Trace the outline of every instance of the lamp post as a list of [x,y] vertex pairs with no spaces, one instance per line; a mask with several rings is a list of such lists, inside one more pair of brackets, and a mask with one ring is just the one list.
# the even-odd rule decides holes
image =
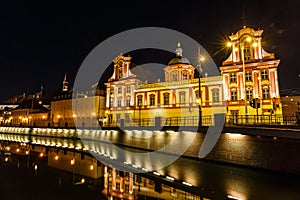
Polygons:
[[[245,64],[244,49],[244,43],[242,42],[240,42],[241,55],[242,59],[243,76],[244,86],[244,96],[245,112],[245,123],[248,123],[248,114],[247,99],[247,94],[246,83],[245,68]],[[248,37],[247,39],[249,40]]]
[[198,53],[198,61],[197,65],[199,74],[198,79],[198,104],[199,110],[198,108],[199,114],[199,119],[198,126],[201,127],[202,125],[202,108],[201,103],[202,105],[201,90],[201,76],[202,70],[201,61],[202,63],[205,59],[204,57],[199,54],[201,53]]

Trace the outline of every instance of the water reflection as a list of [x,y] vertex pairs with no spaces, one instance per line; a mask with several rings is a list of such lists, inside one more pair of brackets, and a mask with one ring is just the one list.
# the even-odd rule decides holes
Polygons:
[[[111,144],[99,141],[87,141],[83,144],[80,140],[63,138],[34,136],[7,134],[0,134],[1,162],[2,167],[13,166],[18,169],[24,168],[29,169],[34,176],[38,176],[44,172],[56,174],[57,180],[57,186],[62,185],[66,182],[74,186],[86,186],[93,188],[93,192],[97,193],[99,199],[110,197],[125,199],[147,199],[147,197],[166,199],[297,199],[300,195],[298,189],[300,185],[299,180],[299,176],[294,176],[272,172],[221,164],[182,157],[165,168],[156,171],[152,171],[152,166],[156,164],[150,162],[146,163],[128,155],[123,156],[124,160],[120,159],[119,155],[110,148]],[[126,147],[122,147],[128,150],[137,152],[143,152],[143,150],[133,149]],[[91,151],[93,155],[101,156],[102,164],[94,157],[90,153]],[[127,167],[127,172],[120,171],[118,166]],[[135,174],[137,170],[144,172],[144,174]]]

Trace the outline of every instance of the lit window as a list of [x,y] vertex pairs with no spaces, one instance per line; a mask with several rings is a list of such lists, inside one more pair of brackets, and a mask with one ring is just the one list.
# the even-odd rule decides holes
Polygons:
[[140,96],[137,96],[137,106],[142,106],[142,95],[138,95]]
[[269,99],[270,97],[269,93],[269,89],[265,88],[267,89],[263,89],[262,92],[262,98],[265,99]]
[[155,95],[151,94],[153,95],[150,95],[150,106],[156,105],[155,104]]
[[212,92],[212,102],[219,102],[219,89],[213,89]]
[[231,100],[234,100],[232,101],[237,100],[237,92],[235,91],[231,91]]
[[164,96],[164,105],[168,105],[169,103],[169,93],[165,93]]
[[230,83],[236,83],[237,82],[236,79],[236,74],[230,74]]
[[113,95],[114,93],[114,88],[112,86],[110,89],[110,95]]
[[267,70],[263,70],[261,73],[261,76],[262,80],[268,80],[269,79],[268,72]]
[[253,98],[252,95],[253,97],[253,93],[252,89],[248,89],[246,92],[246,98],[247,100],[251,100]]
[[118,114],[116,116],[116,120],[119,124],[120,120],[121,116],[122,115]]

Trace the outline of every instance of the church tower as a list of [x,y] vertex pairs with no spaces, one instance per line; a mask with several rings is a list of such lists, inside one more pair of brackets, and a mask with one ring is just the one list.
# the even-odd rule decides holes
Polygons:
[[190,63],[190,62],[187,58],[183,57],[183,51],[179,42],[175,51],[176,55],[174,58],[169,61],[168,66],[167,65],[164,69],[165,75],[165,81],[168,82],[178,81],[185,80],[190,80],[194,78],[194,68]]
[[62,92],[67,92],[68,90],[68,83],[67,79],[66,74],[65,74],[62,86]]
[[[219,68],[222,74],[224,87],[223,90],[226,103],[227,101],[228,115],[275,115],[282,116],[282,110],[280,100],[278,78],[278,74],[277,70],[280,60],[275,58],[274,53],[270,53],[264,50],[262,46],[262,36],[263,30],[256,30],[245,26],[234,34],[230,35],[227,45],[231,52],[229,56],[222,64]],[[253,106],[253,102],[255,102],[256,106]]]

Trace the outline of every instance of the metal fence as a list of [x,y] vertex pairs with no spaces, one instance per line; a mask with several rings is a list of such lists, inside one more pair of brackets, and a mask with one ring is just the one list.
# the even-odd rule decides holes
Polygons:
[[[252,126],[254,127],[259,126],[300,126],[299,121],[296,116],[291,116],[271,115],[225,115],[225,126],[237,126],[235,125]],[[172,117],[148,118],[129,120],[126,121],[122,120],[113,123],[107,124],[103,124],[104,127],[135,127],[139,126],[143,127],[166,126],[199,126],[199,116],[190,116],[188,117]],[[210,116],[202,116],[202,126],[211,126],[215,125],[214,115]]]

